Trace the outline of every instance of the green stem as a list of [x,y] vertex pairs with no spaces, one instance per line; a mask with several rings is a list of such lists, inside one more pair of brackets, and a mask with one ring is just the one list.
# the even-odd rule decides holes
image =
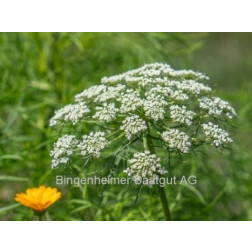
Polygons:
[[[165,218],[167,221],[171,221],[171,217],[169,207],[168,201],[164,187],[158,185],[159,193],[162,205],[164,212]],[[150,133],[149,126],[148,129],[148,133],[145,139],[145,136],[144,139],[144,145],[146,145],[146,142],[145,142],[147,139],[147,144],[149,149],[152,154],[156,154],[155,147],[154,147],[152,139]]]
[[167,221],[171,221],[171,217],[169,209],[169,206],[165,190],[164,191],[164,187],[161,187],[160,185],[158,186],[160,197],[162,204],[165,216],[165,218]]
[[38,218],[39,221],[43,221],[43,218],[45,211],[44,212],[40,212],[34,211],[34,213]]
[[124,133],[121,134],[117,137],[110,141],[109,144],[110,144],[117,141],[117,140],[121,138],[126,134]]

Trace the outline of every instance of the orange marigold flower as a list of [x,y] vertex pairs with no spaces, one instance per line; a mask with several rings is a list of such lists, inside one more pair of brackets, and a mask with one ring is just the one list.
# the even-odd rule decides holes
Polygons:
[[25,193],[17,193],[15,199],[18,202],[32,209],[36,212],[41,213],[45,211],[51,205],[58,200],[61,196],[61,192],[58,192],[57,188],[46,187],[42,185],[37,188],[28,188]]

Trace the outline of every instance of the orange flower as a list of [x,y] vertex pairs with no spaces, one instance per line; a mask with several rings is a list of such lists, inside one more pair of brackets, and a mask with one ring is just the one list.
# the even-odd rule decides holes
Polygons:
[[18,202],[24,205],[25,206],[29,207],[35,211],[35,212],[42,213],[51,205],[58,200],[61,196],[61,192],[60,192],[55,188],[41,186],[37,188],[30,188],[26,190],[26,193],[17,193],[15,199]]

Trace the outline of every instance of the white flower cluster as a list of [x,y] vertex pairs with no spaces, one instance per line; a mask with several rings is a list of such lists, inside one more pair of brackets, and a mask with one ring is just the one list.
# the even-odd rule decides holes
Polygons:
[[137,115],[133,115],[131,116],[126,117],[124,121],[122,123],[122,127],[121,125],[120,129],[125,131],[126,135],[127,138],[130,139],[132,138],[132,136],[142,131],[147,130],[146,122]]
[[55,142],[53,150],[49,153],[52,158],[52,168],[56,168],[57,167],[61,164],[65,164],[69,162],[71,155],[72,157],[77,148],[81,149],[80,150],[80,154],[86,157],[89,156],[97,158],[100,156],[101,151],[105,148],[108,143],[108,142],[105,137],[105,133],[103,132],[97,132],[95,133],[93,132],[88,135],[83,136],[81,141],[77,140],[75,136],[73,135],[64,135]]
[[217,97],[210,98],[206,97],[201,97],[203,98],[199,98],[199,104],[200,108],[204,109],[204,110],[208,111],[209,115],[220,115],[223,113],[230,119],[231,119],[237,116],[237,115],[233,107],[227,102]]
[[[198,130],[205,133],[206,138],[211,138],[216,147],[232,142],[227,133],[216,125],[211,124],[206,121],[216,115],[231,118],[236,117],[236,113],[229,103],[217,97],[211,97],[212,89],[203,83],[210,78],[201,73],[190,70],[182,70],[176,71],[166,64],[160,63],[153,63],[121,74],[109,77],[105,77],[101,80],[101,84],[92,86],[75,96],[75,100],[76,104],[70,104],[57,111],[50,122],[51,127],[61,121],[66,122],[77,123],[84,118],[90,124],[93,120],[100,121],[97,125],[110,124],[107,128],[109,136],[124,135],[119,131],[124,131],[126,137],[129,141],[138,134],[140,137],[143,132],[147,131],[159,136],[170,149],[178,151],[182,153],[188,153],[192,145],[192,137],[197,136]],[[161,166],[155,165],[157,158],[145,152],[135,156],[132,162],[132,166],[127,169],[127,174],[130,175],[134,174],[135,178],[150,176],[154,176],[157,171],[162,171]],[[99,157],[101,152],[109,142],[105,137],[105,133],[98,132],[83,136],[82,141],[78,141],[78,147],[84,157]],[[59,147],[60,151],[55,148],[52,152],[53,162],[54,168],[60,163],[67,163],[69,157],[74,151],[73,147],[77,140],[70,143],[69,148],[65,146],[64,148]],[[55,145],[62,145],[62,138]],[[182,127],[184,131],[177,130],[177,126]],[[110,128],[112,128],[116,134],[111,134]],[[166,129],[172,125],[174,128]],[[148,162],[144,165],[143,166],[143,162]],[[203,125],[199,128],[197,125]],[[137,168],[138,163],[140,168]]]
[[137,69],[131,70],[122,74],[117,75],[109,77],[104,77],[102,80],[102,84],[115,84],[125,82],[128,84],[140,83],[143,87],[144,86],[150,82],[151,82],[152,77],[154,80],[155,78],[166,77],[170,79],[180,79],[184,80],[185,79],[208,80],[209,78],[203,74],[198,72],[195,72],[191,70],[181,70],[177,71],[171,68],[170,65],[161,63],[155,63],[151,64],[147,64]]
[[74,135],[65,135],[58,139],[56,143],[54,143],[54,147],[52,151],[51,150],[50,155],[52,158],[52,168],[56,168],[60,164],[66,164],[69,160],[69,159],[73,154],[74,150],[78,143],[78,141],[75,137]]
[[161,176],[159,175],[163,175],[168,172],[161,166],[160,162],[160,158],[159,158],[154,154],[152,154],[148,151],[144,151],[146,152],[135,153],[132,159],[129,160],[130,166],[126,169],[124,171],[128,176],[132,178],[132,180],[136,182],[137,183],[141,182],[145,182],[150,186]]
[[127,116],[127,113],[143,109],[146,117],[153,119],[154,121],[163,120],[165,115],[166,107],[169,103],[174,101],[181,102],[189,100],[191,95],[197,95],[197,96],[211,92],[211,88],[197,81],[209,79],[204,74],[188,70],[176,71],[166,64],[158,63],[153,63],[121,74],[110,77],[103,77],[101,85],[96,85],[92,86],[75,96],[75,100],[77,104],[69,105],[56,112],[55,116],[51,119],[51,125],[55,125],[58,120],[69,121],[76,125],[77,121],[92,110],[85,105],[95,106],[95,112],[92,118],[107,122],[114,120],[119,115]]
[[199,72],[195,72],[191,70],[180,70],[176,71],[174,70],[169,73],[170,78],[171,77],[173,77],[181,79],[185,79],[190,78],[200,80],[209,80],[209,76],[208,78],[206,75]]
[[120,94],[121,91],[125,89],[125,85],[122,85],[120,84],[118,85],[114,87],[115,86],[109,86],[105,88],[107,89],[103,89],[101,93],[99,95],[98,94],[94,100],[96,102],[105,102],[111,99],[113,99],[117,98]]
[[219,126],[214,124],[211,122],[207,123],[209,124],[202,124],[203,130],[206,136],[212,139],[215,146],[216,147],[221,147],[225,144],[233,142],[234,141],[230,138],[228,133],[224,130],[220,128],[219,127]]
[[96,85],[92,86],[86,89],[82,92],[81,93],[76,95],[75,97],[75,101],[78,102],[85,101],[87,98],[87,100],[92,99],[92,98],[97,96],[102,93],[102,92],[106,90],[107,86],[105,85]]
[[108,142],[105,137],[105,133],[103,132],[95,132],[97,133],[92,132],[88,135],[85,135],[82,137],[82,141],[80,141],[77,147],[81,150],[81,155],[85,157],[87,156],[91,156],[97,158],[99,158],[100,155],[102,150],[105,148],[108,143]]
[[182,132],[177,129],[171,129],[167,131],[166,131],[161,134],[162,139],[168,144],[169,148],[174,149],[176,149],[182,152],[183,153],[188,153],[191,146],[190,137],[184,132]]
[[178,89],[189,93],[195,95],[199,95],[203,93],[208,93],[212,91],[213,90],[209,87],[201,83],[199,83],[194,80],[184,80],[186,81],[178,82],[176,80],[176,85]]
[[168,104],[165,100],[163,96],[159,95],[155,95],[155,93],[151,93],[147,98],[148,99],[144,100],[143,107],[146,116],[149,117],[155,121],[162,119],[164,119],[165,109],[165,107],[164,106]]
[[143,104],[143,100],[141,99],[140,94],[138,91],[134,91],[133,89],[128,89],[123,96],[118,98],[118,102],[119,100],[121,103],[120,112],[123,114],[128,112],[132,112],[136,110],[138,108]]
[[74,125],[85,115],[90,112],[89,108],[87,107],[85,102],[79,102],[81,103],[74,104],[70,104],[56,111],[54,116],[51,118],[50,122],[50,126],[52,126],[56,125],[59,121],[63,121],[65,122],[70,121]]
[[181,90],[174,90],[171,94],[171,99],[173,99],[177,101],[185,101],[189,99],[189,96]]
[[96,112],[97,111],[93,117],[94,118],[96,119],[97,118],[102,121],[109,122],[116,118],[116,115],[119,110],[120,109],[116,108],[114,103],[105,103],[101,106],[97,106],[96,108]]
[[187,110],[188,109],[184,106],[181,107],[177,105],[172,105],[170,108],[170,114],[173,121],[173,122],[177,122],[185,124],[189,126],[192,124],[192,121],[195,115],[196,115],[193,111]]
[[164,82],[166,83],[164,84],[168,86],[161,86],[159,84],[152,88],[148,91],[146,93],[146,97],[153,96],[153,95],[157,96],[161,95],[167,99],[167,100],[184,101],[188,99],[189,97],[183,90],[179,89],[176,88],[178,87],[172,84],[175,83],[180,83],[176,81],[171,81],[173,82]]

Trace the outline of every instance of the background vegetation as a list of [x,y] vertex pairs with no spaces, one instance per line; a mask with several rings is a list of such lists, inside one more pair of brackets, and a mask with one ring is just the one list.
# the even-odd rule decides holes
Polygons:
[[[177,33],[1,33],[0,38],[0,207],[0,220],[29,220],[36,219],[30,209],[20,206],[14,202],[14,197],[17,192],[23,191],[28,187],[37,186],[42,184],[55,186],[55,175],[65,172],[72,175],[73,171],[51,171],[49,152],[56,135],[47,125],[55,110],[73,101],[73,96],[88,86],[99,83],[102,77],[123,72],[130,69],[139,67],[145,63],[158,62],[169,63],[175,69],[187,68],[204,72],[211,78],[209,84],[217,88],[216,95],[229,100],[238,112],[239,118],[231,133],[235,140],[232,151],[223,154],[213,149],[206,154],[199,155],[190,161],[180,163],[169,172],[173,175],[193,174],[197,176],[198,182],[196,186],[183,186],[179,185],[165,187],[170,201],[173,220],[252,220],[252,64],[252,34],[242,33],[189,33],[185,34]],[[46,216],[47,220],[163,220],[163,213],[157,191],[153,189],[143,188],[140,193],[138,187],[132,185],[128,187],[118,186],[103,187],[99,186],[78,187],[64,186],[58,187],[63,193],[63,198],[50,208]],[[100,175],[109,174],[112,157],[108,157],[104,162],[98,162],[83,171],[83,175]],[[138,200],[135,205],[135,198],[139,194]]]

